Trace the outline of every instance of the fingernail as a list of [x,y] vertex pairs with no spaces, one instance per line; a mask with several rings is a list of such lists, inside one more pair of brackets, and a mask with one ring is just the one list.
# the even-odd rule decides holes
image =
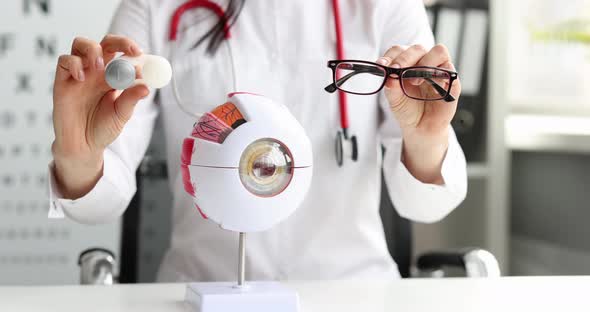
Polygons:
[[78,73],[78,80],[80,81],[84,81],[85,79],[85,74],[83,70],[79,70]]
[[101,70],[104,68],[104,59],[102,57],[98,57],[96,60],[96,69]]
[[143,50],[141,48],[134,46],[130,46],[129,48],[130,52],[134,55],[141,54],[143,53]]
[[140,97],[143,99],[147,97],[150,93],[150,91],[148,87],[146,86],[144,86],[143,95]]
[[386,58],[382,57],[378,59],[377,62],[378,64],[383,65],[387,65],[389,61]]
[[391,66],[393,68],[401,68],[401,65],[396,63]]

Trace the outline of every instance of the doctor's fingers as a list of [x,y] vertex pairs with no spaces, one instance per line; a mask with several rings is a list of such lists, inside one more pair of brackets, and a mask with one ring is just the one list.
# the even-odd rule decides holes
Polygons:
[[437,44],[421,58],[417,65],[422,66],[431,66],[438,67],[444,64],[451,62],[451,58],[448,50],[446,46],[441,44]]
[[397,56],[393,57],[390,66],[396,68],[400,68],[413,66],[417,64],[427,53],[427,51],[424,46],[420,45],[412,45],[404,51],[398,54]]
[[376,61],[379,64],[386,66],[391,66],[393,60],[399,55],[405,51],[408,47],[399,45],[395,45],[391,47]]
[[100,44],[104,53],[104,57],[107,63],[114,57],[117,52],[121,52],[129,56],[138,56],[142,54],[142,50],[136,42],[129,38],[122,36],[107,34],[102,40]]
[[[387,51],[384,56],[380,60],[384,58],[390,62],[384,65],[396,68],[408,67],[416,64],[427,52],[425,48],[421,45],[415,45],[408,47],[398,46],[394,46]],[[394,79],[387,79],[385,86],[389,89],[394,89],[390,92],[401,91],[396,89],[401,89],[399,82]],[[395,75],[394,78],[398,78]]]
[[[115,112],[116,116],[120,123],[124,125],[131,117],[133,113],[134,108],[138,101],[148,96],[149,94],[149,90],[144,84],[139,84],[130,88],[126,89],[117,96],[115,102]],[[113,90],[114,93],[118,91]]]
[[56,80],[63,81],[68,79],[71,77],[80,82],[85,80],[84,67],[83,62],[81,57],[72,55],[61,55],[58,59],[56,70]]
[[[450,93],[451,93],[451,95],[457,99],[460,95],[461,91],[461,84],[460,77],[453,81],[453,82]],[[456,69],[453,63],[449,61],[448,61],[444,63],[437,66],[441,68],[442,68],[456,72]]]
[[76,37],[72,43],[71,54],[81,57],[85,68],[88,68],[100,71],[104,69],[104,62],[102,52],[102,47],[96,42],[92,40],[86,38],[80,37]]

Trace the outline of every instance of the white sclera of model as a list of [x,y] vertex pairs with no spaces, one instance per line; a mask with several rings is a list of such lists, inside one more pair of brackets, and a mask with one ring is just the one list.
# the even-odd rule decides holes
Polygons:
[[[194,143],[189,166],[190,180],[194,188],[194,201],[208,219],[224,229],[240,233],[238,284],[229,282],[192,283],[187,286],[186,299],[195,311],[282,311],[295,312],[300,308],[297,293],[277,282],[244,282],[245,256],[245,232],[257,232],[267,230],[289,217],[303,201],[311,184],[313,159],[311,143],[303,128],[286,107],[263,96],[246,93],[232,93],[227,101],[234,104],[246,121],[232,131],[221,144],[194,137]],[[286,163],[291,170],[284,171]]]
[[[154,55],[144,54],[137,57],[122,56],[114,59],[108,63],[105,69],[105,80],[109,86],[117,90],[123,90],[138,84],[142,83],[152,88],[161,88],[167,85],[170,81],[172,77],[172,69],[170,64],[164,57]],[[141,78],[137,78],[136,66],[141,68]]]
[[[189,168],[192,183],[195,189],[195,202],[208,218],[208,220],[219,224],[221,228],[237,232],[256,232],[268,230],[291,215],[303,201],[310,185],[312,174],[312,147],[304,129],[284,105],[274,102],[263,96],[244,93],[233,93],[227,101],[233,103],[247,121],[232,131],[222,144],[196,138]],[[271,144],[276,147],[280,146],[290,154],[286,158],[291,158],[292,175],[286,185],[277,184],[278,189],[268,189],[266,195],[262,189],[258,194],[253,185],[258,181],[261,187],[275,187],[267,183],[280,178],[286,173],[273,170],[268,178],[256,177],[257,173],[247,169],[247,164],[276,162],[268,165],[279,167],[284,164],[285,159],[281,157],[279,151],[267,148],[265,153],[254,153],[250,162],[246,159],[255,142],[264,150],[264,142],[276,142]]]

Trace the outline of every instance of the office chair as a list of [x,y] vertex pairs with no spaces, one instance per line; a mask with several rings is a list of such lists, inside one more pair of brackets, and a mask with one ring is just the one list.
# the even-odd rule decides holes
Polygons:
[[417,256],[415,264],[413,266],[413,241],[412,224],[410,220],[401,217],[395,209],[389,195],[383,176],[382,177],[382,185],[380,211],[387,243],[390,254],[397,264],[400,274],[403,278],[416,277],[444,277],[444,268],[459,269],[468,277],[496,277],[500,276],[500,271],[498,263],[495,257],[489,252],[483,249],[475,247],[469,247],[457,249],[447,249],[427,252]]

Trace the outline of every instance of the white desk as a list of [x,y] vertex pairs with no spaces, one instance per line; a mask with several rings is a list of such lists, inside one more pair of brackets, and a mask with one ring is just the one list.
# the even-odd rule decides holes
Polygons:
[[[367,281],[299,282],[286,283],[297,290],[301,296],[302,311],[309,312],[321,311],[356,312],[377,311],[381,312],[448,311],[458,312],[463,311],[536,311],[590,311],[590,277],[540,277],[524,278],[502,278],[493,280],[461,279],[428,280],[422,279],[401,280],[384,282]],[[84,286],[26,287],[0,287],[0,311],[5,312],[53,311],[66,312],[149,312],[153,311],[164,312],[188,311],[183,302],[185,284],[145,284],[143,285],[123,285],[108,287]]]

